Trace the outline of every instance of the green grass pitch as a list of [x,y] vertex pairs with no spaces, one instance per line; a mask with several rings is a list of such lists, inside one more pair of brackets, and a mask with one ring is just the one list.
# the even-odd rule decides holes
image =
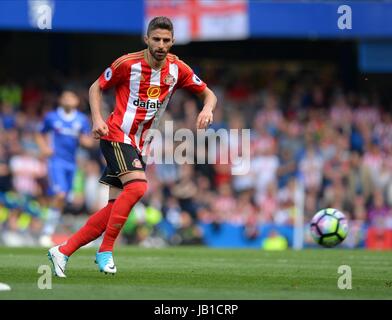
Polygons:
[[[0,247],[0,282],[11,285],[12,291],[0,291],[0,300],[7,299],[123,299],[151,300],[214,299],[232,300],[295,299],[392,299],[392,252],[357,250],[327,249],[295,251],[272,252],[257,250],[246,250],[212,249],[200,247],[177,247],[161,249],[148,249],[136,247],[122,247],[115,250],[114,256],[118,271],[115,276],[101,274],[94,263],[95,249],[81,249],[70,258],[67,268],[67,279],[52,278],[52,290],[40,290],[37,285],[40,275],[37,268],[41,265],[49,265],[45,249],[35,248],[8,248]],[[337,268],[341,265],[350,265],[352,272],[352,290],[340,290],[337,285],[340,275]]]

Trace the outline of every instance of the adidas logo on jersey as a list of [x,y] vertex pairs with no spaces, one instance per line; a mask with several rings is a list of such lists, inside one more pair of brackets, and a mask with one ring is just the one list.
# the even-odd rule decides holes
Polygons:
[[158,101],[153,101],[149,99],[146,101],[141,101],[138,97],[138,99],[133,101],[134,106],[135,106],[148,109],[157,109],[161,107],[163,103]]

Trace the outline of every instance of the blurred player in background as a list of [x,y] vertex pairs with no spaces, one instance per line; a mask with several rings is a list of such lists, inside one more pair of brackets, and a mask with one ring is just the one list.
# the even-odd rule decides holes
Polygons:
[[77,109],[80,102],[78,95],[71,89],[66,88],[61,94],[59,100],[59,105],[57,109],[46,114],[44,118],[38,133],[36,135],[36,140],[42,155],[48,158],[48,193],[50,200],[48,215],[44,225],[40,239],[41,246],[49,247],[53,246],[52,237],[60,220],[61,214],[73,185],[73,179],[77,168],[76,161],[76,153],[80,144],[86,147],[92,147],[94,142],[90,135],[91,129],[88,117]]
[[[172,21],[165,17],[156,17],[150,21],[144,40],[148,48],[138,52],[125,55],[117,59],[93,84],[90,88],[90,105],[92,114],[93,126],[92,130],[95,138],[100,139],[100,146],[107,163],[107,166],[99,182],[109,185],[109,202],[104,208],[92,215],[81,229],[68,239],[64,245],[54,247],[50,249],[48,255],[53,264],[56,276],[65,277],[65,268],[69,256],[82,246],[90,242],[105,233],[102,243],[96,255],[96,261],[100,271],[113,274],[117,272],[113,259],[113,247],[116,240],[133,207],[146,191],[147,185],[145,170],[145,163],[142,157],[143,152],[150,141],[146,136],[148,129],[157,127],[159,119],[167,106],[170,98],[176,89],[184,88],[198,95],[205,105],[197,118],[196,128],[205,129],[213,121],[213,113],[217,100],[215,94],[194,73],[192,69],[177,57],[169,52],[174,42]],[[114,110],[105,123],[100,112],[102,91],[115,86],[116,92],[116,104]]]

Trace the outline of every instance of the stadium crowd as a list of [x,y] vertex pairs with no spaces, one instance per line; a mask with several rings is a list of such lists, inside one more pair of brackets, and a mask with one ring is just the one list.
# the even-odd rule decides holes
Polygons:
[[[220,163],[218,154],[216,164],[151,164],[147,170],[149,185],[148,193],[134,209],[123,230],[121,241],[149,246],[180,244],[203,244],[203,233],[200,224],[212,224],[217,226],[223,222],[245,226],[248,239],[256,238],[259,224],[293,225],[297,213],[303,209],[306,222],[321,208],[332,207],[342,210],[353,223],[392,229],[392,117],[387,105],[383,105],[376,92],[366,96],[360,92],[344,90],[332,67],[316,71],[290,70],[272,66],[260,70],[256,68],[228,69],[207,62],[200,66],[199,73],[218,96],[218,106],[211,129],[250,129],[250,171],[244,175],[231,175],[232,164]],[[89,113],[88,90],[91,80],[57,75],[52,79],[31,79],[25,83],[10,80],[0,84],[0,243],[8,245],[36,245],[45,218],[47,178],[46,159],[40,156],[34,138],[34,134],[44,113],[56,107],[59,90],[66,83],[77,87],[81,101],[80,110]],[[78,170],[61,228],[56,232],[61,242],[61,235],[68,235],[82,225],[88,215],[106,204],[107,187],[97,182],[105,163],[97,144],[91,149],[80,149],[78,156]],[[179,90],[173,97],[162,122],[173,120],[175,128],[188,128],[195,132],[195,122],[200,106],[195,98]],[[107,94],[103,108],[108,116],[114,102],[112,95]]]

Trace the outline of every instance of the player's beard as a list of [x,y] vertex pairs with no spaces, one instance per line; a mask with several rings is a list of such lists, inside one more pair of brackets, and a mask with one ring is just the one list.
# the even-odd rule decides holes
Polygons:
[[[166,58],[167,54],[168,53],[164,51],[160,51],[156,50],[155,51],[151,48],[149,48],[150,53],[154,58],[154,59],[158,61],[162,61]],[[161,52],[164,54],[157,54],[157,52]]]

